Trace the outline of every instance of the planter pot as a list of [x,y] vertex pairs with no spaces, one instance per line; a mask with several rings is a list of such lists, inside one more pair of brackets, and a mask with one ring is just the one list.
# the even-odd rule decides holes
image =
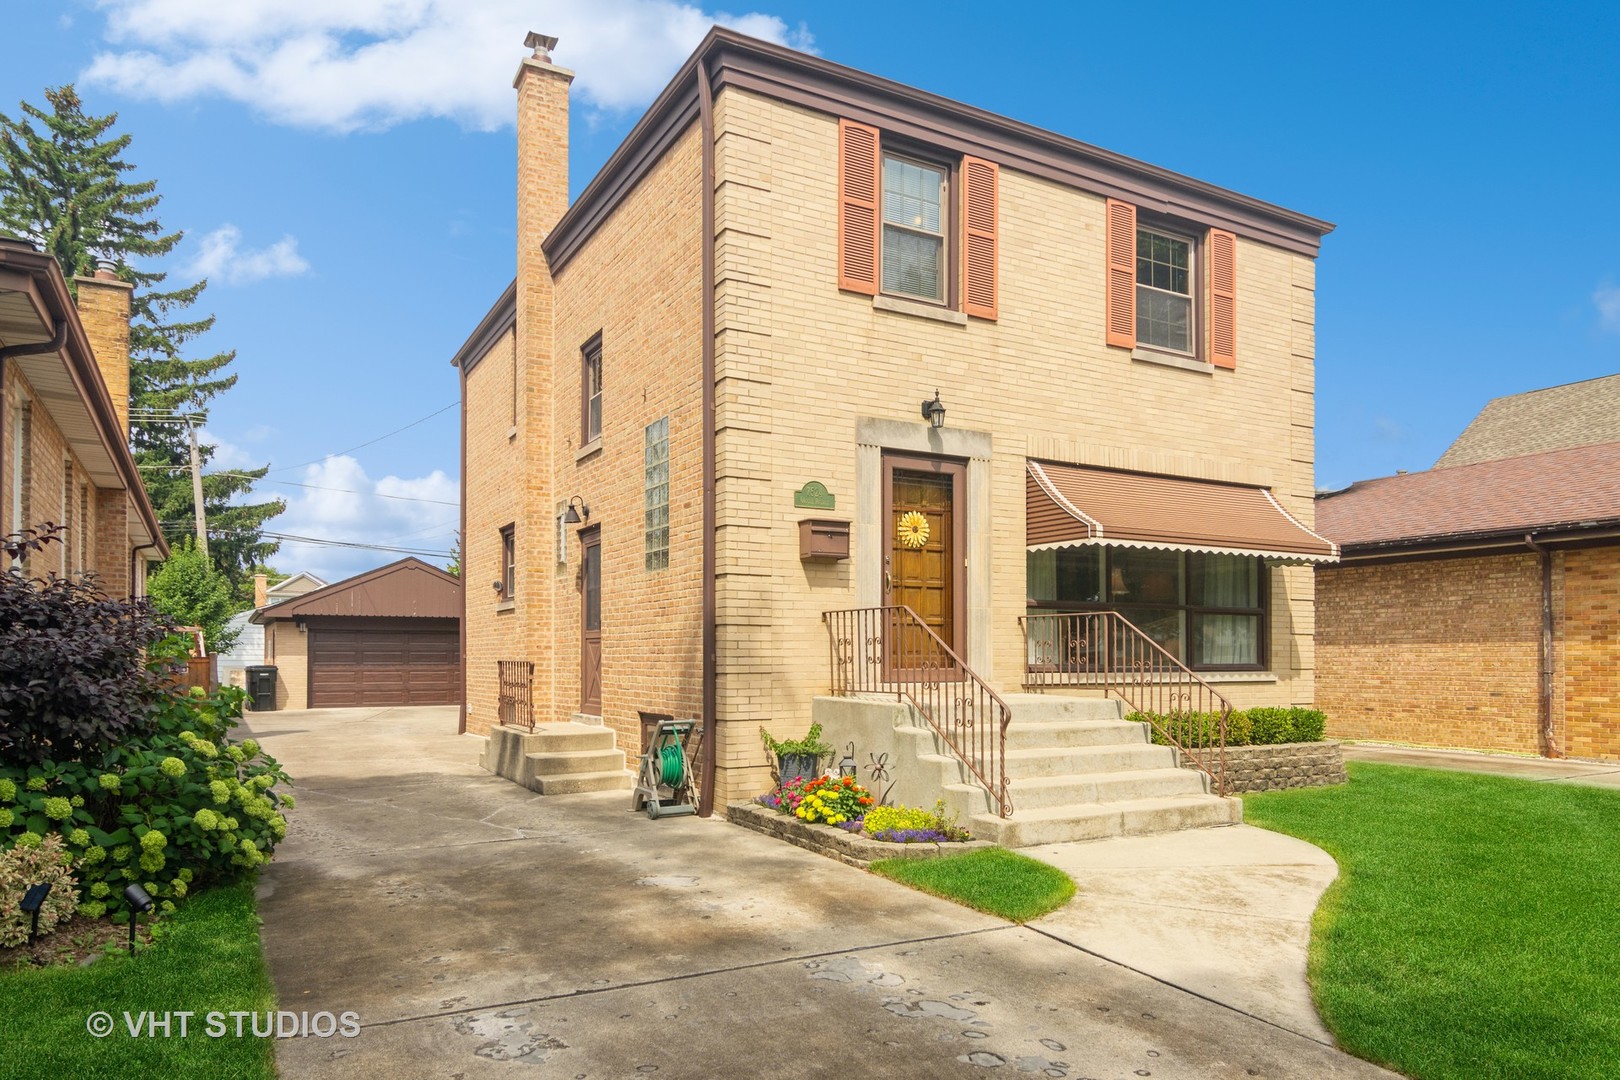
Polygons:
[[814,779],[823,774],[819,766],[820,756],[808,754],[784,754],[778,756],[780,784],[785,784],[795,778]]

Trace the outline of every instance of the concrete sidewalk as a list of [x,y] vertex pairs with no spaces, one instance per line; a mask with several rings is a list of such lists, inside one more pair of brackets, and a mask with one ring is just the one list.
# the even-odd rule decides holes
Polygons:
[[[1086,864],[1104,856],[1065,855],[1082,877],[1082,906],[1028,928],[1014,926],[716,820],[632,815],[625,794],[540,797],[477,768],[478,741],[454,735],[454,710],[400,709],[276,713],[252,718],[255,734],[299,782],[290,835],[261,879],[263,936],[282,1010],[360,1013],[359,1037],[281,1040],[276,1050],[283,1077],[781,1077],[854,1070],[887,1078],[979,1077],[986,1067],[1056,1077],[1387,1077],[1392,1075],[1338,1052],[1262,1001],[1227,993],[1233,979],[1176,984],[1144,960],[1135,971],[1108,958],[1109,942],[1085,936],[1124,917],[1106,910],[1113,887],[1151,868]],[[1166,848],[1157,856],[1166,864],[1184,856]]]
[[1394,764],[1436,769],[1474,772],[1505,776],[1540,782],[1559,783],[1620,789],[1620,764],[1485,753],[1472,751],[1421,748],[1369,743],[1344,743],[1342,749],[1346,760]]

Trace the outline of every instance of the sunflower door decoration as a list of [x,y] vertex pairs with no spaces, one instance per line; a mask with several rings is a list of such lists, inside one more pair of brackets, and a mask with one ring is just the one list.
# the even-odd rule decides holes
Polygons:
[[902,547],[913,550],[920,550],[926,545],[930,536],[930,526],[926,515],[916,511],[909,511],[899,518],[897,532],[898,539]]

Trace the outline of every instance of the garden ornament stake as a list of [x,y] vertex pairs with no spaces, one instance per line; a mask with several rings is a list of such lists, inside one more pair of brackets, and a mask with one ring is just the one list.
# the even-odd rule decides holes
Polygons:
[[28,941],[31,947],[37,938],[40,909],[52,890],[52,883],[46,882],[33,885],[28,888],[20,904],[20,910],[31,914],[31,926]]

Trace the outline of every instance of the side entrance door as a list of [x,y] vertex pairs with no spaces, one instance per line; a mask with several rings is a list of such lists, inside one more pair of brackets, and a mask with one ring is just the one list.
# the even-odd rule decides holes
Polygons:
[[[965,651],[965,496],[966,464],[957,461],[887,454],[884,459],[884,512],[888,538],[882,546],[884,605],[908,607],[959,656]],[[897,623],[886,633],[885,666],[891,673],[955,667],[924,633]]]
[[581,607],[581,713],[594,716],[601,714],[601,557],[600,530],[594,527],[581,532],[582,554],[580,577]]

